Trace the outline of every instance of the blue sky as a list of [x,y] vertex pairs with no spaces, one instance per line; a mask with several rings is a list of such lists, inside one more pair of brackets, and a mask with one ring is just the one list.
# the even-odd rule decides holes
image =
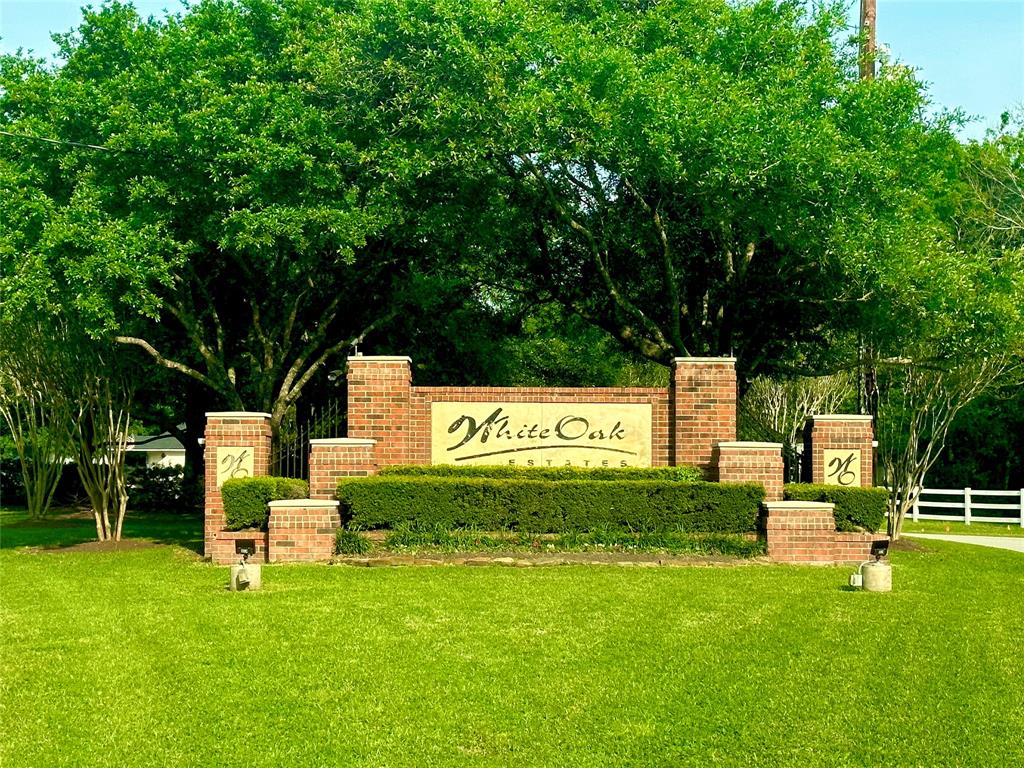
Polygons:
[[[966,138],[980,138],[987,128],[997,126],[1001,112],[1016,107],[1024,107],[1024,0],[878,0],[878,38],[895,59],[916,69],[920,78],[929,84],[931,96],[937,108],[961,108],[969,115],[978,117],[961,134]],[[80,0],[0,0],[0,48],[8,51],[21,47],[33,49],[38,55],[50,55],[56,50],[48,37],[52,31],[67,31],[80,20]],[[157,15],[182,9],[181,0],[136,0],[135,6],[144,15]],[[855,1],[850,13],[851,23],[857,21],[857,7]]]

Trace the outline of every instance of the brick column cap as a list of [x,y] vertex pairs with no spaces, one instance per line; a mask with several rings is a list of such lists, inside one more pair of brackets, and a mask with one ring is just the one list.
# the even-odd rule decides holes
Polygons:
[[732,357],[675,357],[672,361],[673,365],[688,363],[717,363],[726,364],[730,363],[734,364],[738,358]]
[[291,499],[287,500],[279,500],[267,502],[271,510],[277,509],[298,508],[336,508],[340,505],[340,501],[330,500],[298,499]]
[[769,514],[776,512],[820,511],[825,510],[829,512],[833,511],[835,506],[833,503],[823,502],[786,500],[788,501],[776,501],[763,503]]
[[355,355],[347,357],[348,363],[357,362],[403,362],[412,363],[412,358],[408,356],[378,356]]
[[270,413],[262,412],[250,412],[241,411],[237,412],[206,412],[205,415],[208,418],[263,418],[269,419],[273,417]]
[[715,444],[720,450],[732,450],[755,449],[763,450],[766,449],[777,449],[781,451],[783,447],[783,443],[739,441],[720,441]]
[[310,445],[327,446],[344,446],[348,447],[355,446],[376,446],[377,439],[363,438],[324,438],[320,439],[309,439]]
[[873,417],[869,415],[837,414],[813,414],[807,417],[808,421],[812,422],[816,420],[829,421],[871,421]]

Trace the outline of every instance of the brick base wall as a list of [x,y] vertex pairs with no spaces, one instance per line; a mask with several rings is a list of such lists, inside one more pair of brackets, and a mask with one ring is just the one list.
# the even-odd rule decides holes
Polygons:
[[871,542],[880,537],[866,533],[848,533],[835,531],[834,505],[829,503],[797,501],[780,501],[765,503],[766,516],[765,523],[768,556],[774,561],[786,563],[837,564],[850,564],[862,562],[869,559]]
[[268,526],[268,562],[328,560],[333,556],[336,530],[340,527],[339,503],[335,501],[313,500],[285,500],[271,502]]
[[716,445],[713,455],[713,474],[719,483],[743,483],[750,482],[762,484],[766,491],[766,501],[779,501],[783,499],[784,469],[782,454],[782,445],[777,443],[735,442],[721,442]]
[[376,441],[372,439],[344,438],[335,439],[315,439],[310,441],[309,477],[310,499],[333,500],[336,495],[338,480],[344,477],[362,477],[376,474],[378,470],[376,455]]
[[241,556],[236,550],[236,542],[248,540],[253,541],[255,545],[255,552],[250,554],[249,561],[259,563],[268,563],[268,532],[257,530],[227,531],[221,529],[207,544],[205,555],[215,564],[237,564]]
[[858,564],[871,559],[870,550],[873,541],[886,538],[884,534],[875,534],[855,532],[836,532],[834,543],[834,561],[838,564]]

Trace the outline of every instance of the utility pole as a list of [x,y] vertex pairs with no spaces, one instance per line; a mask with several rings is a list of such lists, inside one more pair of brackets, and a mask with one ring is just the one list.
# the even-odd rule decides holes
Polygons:
[[860,0],[860,31],[861,35],[860,52],[860,78],[864,80],[875,79],[876,32],[877,0]]
[[[875,75],[876,32],[877,0],[860,0],[860,35],[859,72],[861,80],[873,80]],[[871,346],[861,343],[858,348],[861,361],[858,391],[859,409],[862,414],[870,414],[877,423],[878,409],[878,382],[874,351]]]

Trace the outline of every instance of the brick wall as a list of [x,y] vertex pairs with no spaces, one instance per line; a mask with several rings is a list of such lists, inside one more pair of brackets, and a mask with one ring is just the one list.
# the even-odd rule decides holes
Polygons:
[[238,557],[235,552],[235,539],[243,538],[262,540],[262,534],[230,534],[224,531],[225,518],[218,480],[217,447],[251,447],[253,458],[253,476],[269,475],[271,440],[270,414],[253,412],[212,412],[206,414],[207,420],[204,442],[205,478],[204,555],[217,563],[237,562]]
[[847,450],[859,452],[861,477],[860,487],[870,487],[874,486],[873,467],[873,449],[872,445],[874,436],[871,416],[849,415],[816,415],[808,418],[804,432],[805,448],[805,464],[803,476],[806,482],[819,483],[827,482],[828,469],[824,460],[824,450]]
[[835,528],[833,504],[821,502],[787,501],[765,502],[766,518],[765,523],[768,556],[777,562],[797,563],[833,564],[834,560],[834,546]]
[[734,358],[680,358],[675,361],[671,385],[667,388],[512,388],[486,387],[414,387],[411,383],[411,359],[406,357],[355,356],[349,358],[348,391],[348,437],[377,440],[377,462],[381,466],[403,463],[430,464],[430,409],[433,402],[590,403],[636,403],[652,405],[652,466],[696,464],[710,476],[714,476],[713,449],[716,442],[736,440],[736,379]]
[[676,358],[673,363],[670,397],[671,461],[673,465],[691,464],[700,467],[711,481],[717,479],[713,454],[715,445],[720,442],[736,441],[737,381],[735,371],[735,358]]
[[782,444],[774,443],[742,442],[718,442],[713,452],[713,462],[719,483],[739,483],[750,482],[763,484],[766,491],[766,501],[779,501],[783,499],[784,469],[782,454]]
[[366,476],[376,474],[378,469],[376,457],[376,441],[372,439],[348,438],[310,440],[309,477],[311,499],[331,500],[335,498],[338,480],[343,477]]
[[410,432],[411,359],[406,357],[366,356],[353,356],[348,358],[348,428],[348,437],[377,440],[377,461],[380,466],[412,463],[409,452]]
[[871,559],[870,550],[873,541],[888,538],[883,534],[875,534],[856,532],[836,532],[834,540],[834,550],[833,559],[836,564],[858,564]]
[[767,554],[773,561],[786,563],[841,564],[857,564],[869,559],[872,541],[886,537],[868,533],[854,532],[836,532],[835,527],[833,504],[821,502],[789,501],[765,502],[765,530],[767,538]]
[[333,556],[336,530],[340,527],[339,503],[335,501],[315,500],[283,500],[270,502],[270,514],[268,524],[268,558],[270,562],[305,561],[328,560]]

